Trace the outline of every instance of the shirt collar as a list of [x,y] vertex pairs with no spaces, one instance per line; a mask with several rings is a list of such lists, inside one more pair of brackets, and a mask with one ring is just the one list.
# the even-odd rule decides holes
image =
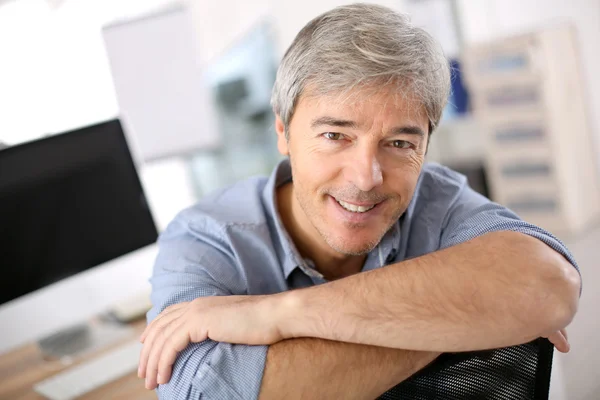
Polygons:
[[[278,163],[274,169],[266,185],[263,190],[263,202],[269,215],[269,223],[275,232],[275,238],[277,243],[275,245],[278,258],[286,279],[296,268],[300,268],[306,274],[314,278],[322,278],[322,275],[314,269],[314,266],[310,260],[304,260],[301,256],[286,230],[281,220],[278,210],[276,196],[277,188],[292,180],[291,166],[288,157]],[[400,221],[398,221],[392,227],[384,236],[376,248],[371,251],[368,256],[362,271],[375,269],[383,266],[395,260],[400,242]]]
[[275,245],[278,258],[286,279],[296,267],[305,264],[297,249],[286,230],[281,220],[277,205],[276,193],[278,188],[292,180],[291,167],[288,157],[277,164],[268,181],[263,191],[263,201],[267,211],[270,215],[269,222],[275,232],[275,238],[277,243]]

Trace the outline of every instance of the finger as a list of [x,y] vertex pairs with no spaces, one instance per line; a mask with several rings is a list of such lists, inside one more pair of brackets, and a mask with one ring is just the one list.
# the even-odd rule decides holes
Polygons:
[[162,342],[158,343],[155,342],[150,352],[148,359],[145,375],[145,388],[151,390],[155,389],[157,386],[157,376],[158,360],[160,356],[160,352],[162,347]]
[[139,340],[142,344],[143,343],[151,330],[155,328],[158,323],[169,313],[170,313],[170,309],[169,307],[165,309],[160,313],[146,326],[144,330],[140,336]]
[[146,377],[146,373],[147,363],[150,352],[152,348],[152,344],[154,335],[154,331],[149,333],[146,341],[144,343],[140,354],[140,358],[138,364],[138,377],[142,379]]
[[183,312],[185,312],[186,308],[182,306],[178,307],[172,308],[167,312],[165,314],[166,309],[149,324],[145,329],[140,339],[141,343],[144,343],[151,332],[160,329],[167,324],[168,324],[174,319],[180,317]]
[[144,341],[144,345],[142,349],[138,366],[138,375],[141,379],[146,377],[147,365],[150,354],[154,345],[155,338],[164,328],[168,324],[179,317],[184,312],[185,308],[178,308],[173,310],[167,315],[164,316],[161,320],[156,322],[148,331]]
[[187,347],[190,343],[190,338],[186,323],[182,322],[173,329],[169,330],[166,335],[166,340],[162,348],[158,364],[157,381],[158,384],[166,384],[171,378],[172,367],[179,353]]
[[173,313],[179,311],[184,307],[188,306],[188,302],[184,302],[182,303],[178,303],[170,306],[166,308],[154,318],[143,331],[140,337],[140,341],[144,342],[143,341],[147,335],[147,333],[151,328],[154,325],[161,323],[165,317],[172,317]]
[[143,343],[149,331],[153,326],[157,324],[167,316],[187,305],[187,301],[183,303],[178,303],[173,305],[166,308],[160,313],[159,313],[155,319],[148,324],[140,336],[139,340]]
[[181,323],[179,320],[174,320],[171,324],[166,326],[157,333],[153,341],[152,348],[149,353],[146,369],[145,380],[145,387],[151,390],[157,388],[158,363],[160,359],[163,347],[166,340],[168,339],[167,332],[174,330],[171,325],[177,325]]

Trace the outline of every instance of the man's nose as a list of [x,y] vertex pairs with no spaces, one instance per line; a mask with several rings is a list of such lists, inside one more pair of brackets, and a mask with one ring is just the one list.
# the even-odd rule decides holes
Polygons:
[[347,179],[356,187],[363,192],[367,192],[382,184],[383,178],[381,166],[377,156],[377,150],[363,149],[351,160],[349,160],[348,169],[347,167],[348,173]]

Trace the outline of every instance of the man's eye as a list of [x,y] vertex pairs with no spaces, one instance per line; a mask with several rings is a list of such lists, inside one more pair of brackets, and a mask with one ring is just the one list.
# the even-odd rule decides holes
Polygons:
[[411,143],[407,141],[403,140],[395,140],[391,143],[393,147],[403,149],[411,147]]
[[342,134],[335,132],[327,132],[322,135],[327,139],[337,141],[335,140],[339,140],[342,138]]

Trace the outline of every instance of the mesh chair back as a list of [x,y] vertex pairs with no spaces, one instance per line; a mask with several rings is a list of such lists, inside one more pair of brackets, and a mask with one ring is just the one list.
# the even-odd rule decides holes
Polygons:
[[541,338],[526,344],[487,351],[443,354],[424,369],[380,396],[378,400],[432,400],[547,400],[549,395],[550,377],[554,347],[547,339]]

